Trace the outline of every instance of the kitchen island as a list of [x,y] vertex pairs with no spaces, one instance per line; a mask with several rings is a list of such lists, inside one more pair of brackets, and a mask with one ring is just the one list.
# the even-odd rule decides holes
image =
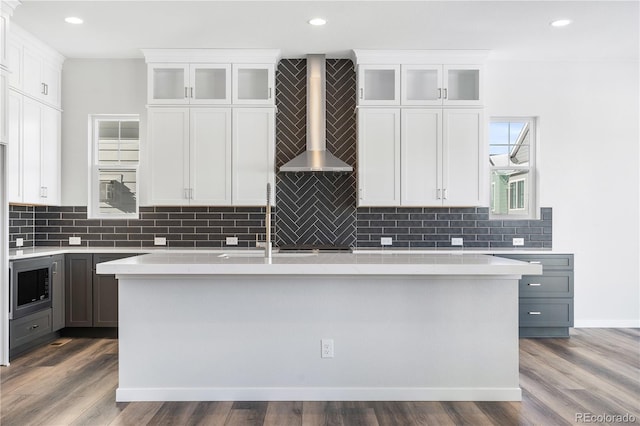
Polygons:
[[[518,280],[522,274],[541,274],[541,266],[488,255],[456,253],[411,254],[357,253],[310,254],[304,253],[276,253],[271,260],[252,252],[204,253],[155,253],[98,264],[97,273],[115,274],[119,280],[119,384],[116,401],[292,400],[521,400],[518,365]],[[333,342],[332,348],[322,347],[322,339]]]

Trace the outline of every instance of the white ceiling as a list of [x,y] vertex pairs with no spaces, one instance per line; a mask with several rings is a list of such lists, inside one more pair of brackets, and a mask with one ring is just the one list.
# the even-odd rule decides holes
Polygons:
[[[301,57],[309,53],[324,53],[331,58],[349,57],[352,48],[386,49],[491,49],[493,59],[524,60],[639,60],[639,1],[631,1],[481,1],[297,1],[43,1],[25,0],[14,12],[12,20],[69,58],[120,58],[143,57],[139,48],[279,48],[284,58]],[[564,28],[551,28],[548,23],[557,18],[571,18],[574,24]],[[329,21],[324,27],[313,27],[306,22],[317,15]],[[84,25],[71,25],[64,22],[65,16],[78,16],[84,19]]]

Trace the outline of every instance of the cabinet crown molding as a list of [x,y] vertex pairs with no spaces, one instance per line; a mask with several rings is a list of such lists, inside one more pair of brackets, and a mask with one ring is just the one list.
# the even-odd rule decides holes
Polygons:
[[12,17],[15,8],[22,4],[22,2],[18,0],[2,0],[0,6],[2,14],[7,14]]
[[53,64],[61,68],[66,58],[52,47],[43,42],[27,31],[13,22],[10,29],[10,37],[15,40],[19,40],[19,44],[26,45],[35,50]]
[[249,64],[264,63],[272,63],[277,64],[281,57],[280,49],[141,49],[147,63],[231,63],[240,64],[245,63]]
[[362,49],[354,49],[352,52],[352,59],[355,65],[376,65],[399,64],[469,64],[483,64],[490,54],[490,50],[384,50]]

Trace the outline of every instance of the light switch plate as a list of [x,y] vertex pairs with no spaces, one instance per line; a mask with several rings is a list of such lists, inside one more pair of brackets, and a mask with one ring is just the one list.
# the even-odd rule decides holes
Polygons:
[[463,246],[463,238],[452,238],[451,241],[451,245],[454,246]]
[[22,238],[16,238],[16,247],[22,247],[24,244],[24,239]]
[[513,238],[513,243],[512,241],[513,246],[524,246],[524,238]]
[[230,245],[237,246],[238,244],[238,237],[226,237],[226,245]]
[[155,237],[154,240],[154,245],[165,246],[166,246],[166,237]]
[[69,237],[69,245],[81,245],[81,237]]
[[393,241],[392,237],[381,237],[380,240],[380,245],[383,246],[390,246],[392,245]]

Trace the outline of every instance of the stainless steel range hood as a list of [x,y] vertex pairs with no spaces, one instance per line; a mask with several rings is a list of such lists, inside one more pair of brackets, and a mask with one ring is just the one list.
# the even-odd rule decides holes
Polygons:
[[307,56],[307,128],[306,151],[296,157],[280,167],[280,172],[351,172],[353,168],[326,150],[326,82],[325,55],[316,54]]

